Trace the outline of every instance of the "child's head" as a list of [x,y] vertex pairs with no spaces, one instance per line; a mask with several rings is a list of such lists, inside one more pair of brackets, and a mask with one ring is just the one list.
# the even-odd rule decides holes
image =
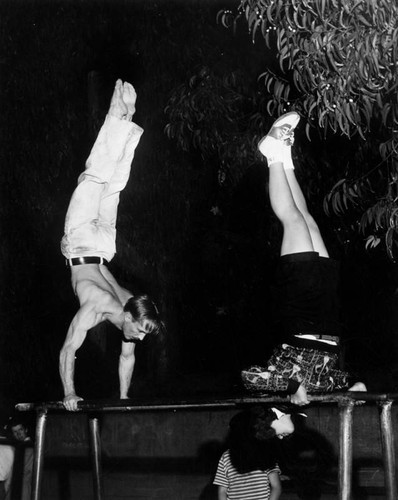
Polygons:
[[294,426],[290,415],[283,413],[275,408],[271,409],[263,406],[257,406],[248,410],[240,412],[233,417],[230,423],[229,446],[232,463],[239,472],[246,472],[250,470],[262,469],[266,469],[274,466],[279,459],[280,451],[277,438],[281,439],[294,432]]
[[[268,409],[268,415],[267,420],[272,419],[269,425],[270,429],[274,431],[276,436],[280,439],[286,437],[294,432],[295,427],[290,416],[292,415],[284,413],[276,408]],[[260,423],[258,433],[260,438],[262,431]],[[266,433],[267,430],[264,425],[264,432]],[[259,417],[259,421],[261,422],[261,417]]]
[[271,439],[275,437],[281,439],[293,433],[295,429],[290,413],[285,413],[276,408],[269,408],[262,406],[255,406],[250,409],[235,415],[230,422],[231,433],[244,433],[256,440],[263,441]]

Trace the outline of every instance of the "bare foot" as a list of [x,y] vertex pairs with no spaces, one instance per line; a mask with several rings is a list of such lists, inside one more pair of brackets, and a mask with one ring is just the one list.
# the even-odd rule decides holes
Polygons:
[[367,389],[365,385],[361,382],[358,382],[353,385],[353,386],[348,389],[349,391],[358,392],[367,392]]
[[131,121],[132,118],[136,110],[135,108],[136,98],[137,100],[137,95],[133,86],[127,82],[126,81],[123,85],[123,100],[126,105],[128,109],[127,116],[127,120]]
[[122,120],[127,120],[131,121],[133,115],[135,111],[136,94],[133,87],[129,84],[127,82],[123,84],[123,83],[119,78],[116,82],[113,94],[111,100],[110,107],[108,113],[113,116]]
[[303,406],[309,404],[306,388],[302,385],[300,385],[298,389],[295,393],[290,396],[290,402],[299,406]]

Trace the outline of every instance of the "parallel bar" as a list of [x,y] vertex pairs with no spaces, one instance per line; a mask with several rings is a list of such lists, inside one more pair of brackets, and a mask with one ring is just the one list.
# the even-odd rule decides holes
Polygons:
[[97,416],[89,415],[89,421],[90,447],[93,469],[93,480],[94,496],[95,500],[102,500],[102,478],[101,455],[101,446],[99,426],[99,421]]
[[340,441],[339,456],[339,487],[338,496],[339,500],[351,500],[352,480],[352,454],[353,450],[352,443],[352,422],[354,401],[347,401],[349,402],[340,403],[340,424],[339,437]]
[[32,486],[31,495],[31,500],[40,500],[40,496],[42,473],[43,466],[44,448],[46,426],[47,414],[47,410],[41,410],[37,412],[35,439],[34,457],[33,468]]
[[381,408],[380,419],[380,424],[382,444],[383,453],[384,473],[385,477],[386,499],[389,500],[394,500],[398,499],[398,494],[396,476],[395,456],[394,435],[392,425],[391,413],[392,401],[387,401],[380,404]]
[[[113,412],[128,412],[144,410],[153,410],[209,408],[225,407],[228,408],[244,405],[263,404],[289,404],[290,400],[286,397],[252,396],[241,396],[243,397],[223,398],[218,398],[210,397],[202,399],[177,400],[173,399],[162,399],[156,398],[146,401],[142,399],[114,400],[94,400],[96,401],[84,400],[78,402],[78,411]],[[313,395],[308,396],[309,402],[324,403],[337,403],[351,401],[358,401],[375,402],[391,400],[398,400],[398,393],[393,395],[385,394],[375,394],[364,392],[347,392],[343,393],[335,393],[317,396]],[[41,408],[54,411],[66,411],[61,401],[54,402],[30,403],[20,403],[16,405],[16,409],[20,411],[28,411],[37,410]]]

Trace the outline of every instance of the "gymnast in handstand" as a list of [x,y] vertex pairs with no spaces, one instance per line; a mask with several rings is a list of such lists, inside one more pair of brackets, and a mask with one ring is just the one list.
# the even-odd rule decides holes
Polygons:
[[[338,301],[338,290],[339,267],[337,261],[330,258],[318,226],[310,214],[302,191],[296,178],[291,151],[294,140],[294,131],[299,122],[300,116],[295,112],[290,112],[277,119],[266,136],[259,142],[259,150],[267,160],[269,171],[269,192],[271,207],[283,226],[283,234],[279,267],[277,275],[276,291],[279,317],[284,341],[274,351],[265,367],[253,366],[242,372],[242,379],[246,388],[252,391],[273,392],[287,391],[292,403],[300,405],[308,404],[308,393],[321,393],[347,389],[350,385],[349,374],[338,369],[339,344]],[[355,391],[366,391],[365,384],[358,382],[349,389]]]
[[104,321],[108,321],[122,331],[122,341],[119,364],[120,398],[127,399],[135,363],[135,347],[137,342],[143,340],[146,336],[158,333],[162,325],[157,307],[147,294],[135,294],[119,285],[108,266],[116,251],[116,222],[120,195],[129,180],[131,166],[143,129],[132,121],[135,112],[136,94],[134,87],[128,83],[117,80],[111,100],[110,108],[86,163],[86,167],[79,177],[77,186],[72,195],[65,221],[65,232],[61,244],[61,250],[71,271],[72,287],[79,300],[80,306],[70,325],[60,355],[59,369],[64,391],[64,407],[70,411],[76,411],[81,397],[76,394],[74,380],[75,356],[85,339],[89,330]]

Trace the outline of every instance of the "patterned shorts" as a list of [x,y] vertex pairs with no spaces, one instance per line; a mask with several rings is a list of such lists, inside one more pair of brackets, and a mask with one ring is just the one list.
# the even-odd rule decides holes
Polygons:
[[255,392],[277,392],[286,391],[290,380],[291,379],[302,384],[306,389],[309,394],[314,393],[322,393],[347,388],[349,385],[348,380],[349,374],[335,368],[338,361],[338,354],[311,349],[294,347],[284,344],[275,349],[266,367],[253,366],[241,372],[242,380],[245,388],[250,391]]

